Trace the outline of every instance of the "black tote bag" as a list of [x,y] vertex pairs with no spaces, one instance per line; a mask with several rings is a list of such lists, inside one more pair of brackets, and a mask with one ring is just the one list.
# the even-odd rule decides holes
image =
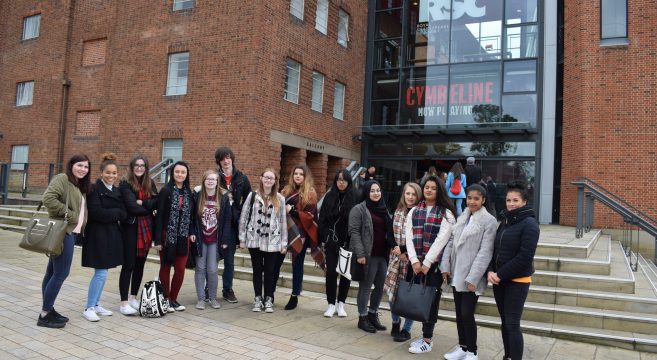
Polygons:
[[395,302],[391,305],[391,311],[397,315],[405,318],[425,323],[429,321],[431,311],[431,307],[437,293],[437,286],[426,286],[426,276],[423,284],[414,284],[414,276],[411,282],[404,280],[400,282],[397,293]]

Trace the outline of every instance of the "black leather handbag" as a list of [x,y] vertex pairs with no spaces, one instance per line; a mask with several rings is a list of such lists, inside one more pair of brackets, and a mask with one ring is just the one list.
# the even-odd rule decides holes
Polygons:
[[431,307],[436,296],[437,290],[436,286],[430,286],[426,285],[426,275],[423,284],[415,284],[415,275],[411,282],[402,280],[399,285],[395,301],[391,307],[391,311],[397,315],[405,318],[426,323],[429,322]]

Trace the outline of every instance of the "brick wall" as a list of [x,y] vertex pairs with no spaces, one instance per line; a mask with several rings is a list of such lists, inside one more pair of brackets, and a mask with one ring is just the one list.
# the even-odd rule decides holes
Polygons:
[[[629,46],[600,47],[599,2],[593,1],[574,0],[565,2],[565,35],[563,148],[560,221],[564,224],[575,225],[576,189],[568,183],[578,176],[587,176],[654,218],[657,218],[657,156],[657,102],[654,97],[657,86],[657,35],[654,28],[657,21],[657,8],[654,1],[641,0],[628,2],[628,32]],[[621,218],[598,206],[595,214],[597,227],[618,227],[621,223]]]

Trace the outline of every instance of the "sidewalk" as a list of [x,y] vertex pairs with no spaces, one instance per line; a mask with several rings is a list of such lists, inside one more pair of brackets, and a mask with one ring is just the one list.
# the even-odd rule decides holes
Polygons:
[[[88,322],[81,315],[86,298],[86,290],[93,270],[80,267],[80,249],[76,249],[71,274],[65,283],[56,304],[57,311],[71,318],[65,329],[46,329],[35,326],[41,302],[40,286],[47,260],[45,256],[28,252],[19,248],[20,234],[0,230],[0,354],[0,359],[52,358],[59,359],[129,359],[162,356],[182,359],[438,359],[456,343],[456,328],[454,322],[438,321],[433,352],[422,355],[412,355],[407,352],[408,343],[394,343],[387,332],[370,335],[356,328],[356,306],[347,305],[348,319],[322,317],[326,304],[324,298],[301,296],[297,310],[286,311],[281,308],[287,301],[289,289],[281,289],[276,295],[277,301],[274,314],[251,312],[252,287],[250,282],[237,280],[234,287],[239,303],[231,304],[221,301],[222,309],[196,310],[193,306],[196,302],[192,271],[188,270],[179,300],[188,310],[177,312],[160,319],[147,319],[136,317],[125,317],[118,313],[118,269],[111,269],[102,299],[103,305],[116,312],[113,316],[103,318],[97,323]],[[657,355],[525,334],[525,359],[657,359]],[[479,327],[479,359],[501,359],[503,353],[499,330]],[[144,280],[154,278],[158,268],[158,264],[147,262]],[[390,326],[389,313],[383,312],[381,317],[386,326]],[[412,332],[414,338],[420,335],[420,324],[415,324]]]

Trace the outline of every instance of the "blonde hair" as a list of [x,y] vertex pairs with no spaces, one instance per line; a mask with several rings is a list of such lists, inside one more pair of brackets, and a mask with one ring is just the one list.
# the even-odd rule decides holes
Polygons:
[[274,175],[275,179],[274,184],[272,187],[270,194],[271,199],[274,210],[274,214],[278,214],[280,210],[280,204],[277,197],[279,185],[279,178],[273,168],[265,168],[261,174],[258,191],[261,196],[264,197],[264,186],[262,178],[266,172],[270,172]]
[[408,208],[408,204],[406,204],[405,197],[405,193],[408,187],[412,188],[415,191],[417,198],[416,206],[422,199],[423,194],[422,190],[419,185],[414,182],[407,182],[403,187],[401,196],[397,206],[397,210],[405,210]]
[[[293,168],[287,184],[281,193],[286,198],[296,192],[299,194],[298,210],[301,211],[309,204],[317,204],[317,194],[315,190],[312,175],[309,168],[306,164],[298,164]],[[300,168],[304,174],[304,180],[302,184],[298,186],[294,183],[294,171]]]
[[202,216],[203,212],[208,196],[207,191],[205,185],[205,181],[209,175],[213,174],[217,175],[216,201],[217,214],[219,214],[220,209],[221,197],[228,191],[219,186],[219,176],[216,170],[208,170],[204,172],[202,178],[202,182],[197,210],[198,215]]

